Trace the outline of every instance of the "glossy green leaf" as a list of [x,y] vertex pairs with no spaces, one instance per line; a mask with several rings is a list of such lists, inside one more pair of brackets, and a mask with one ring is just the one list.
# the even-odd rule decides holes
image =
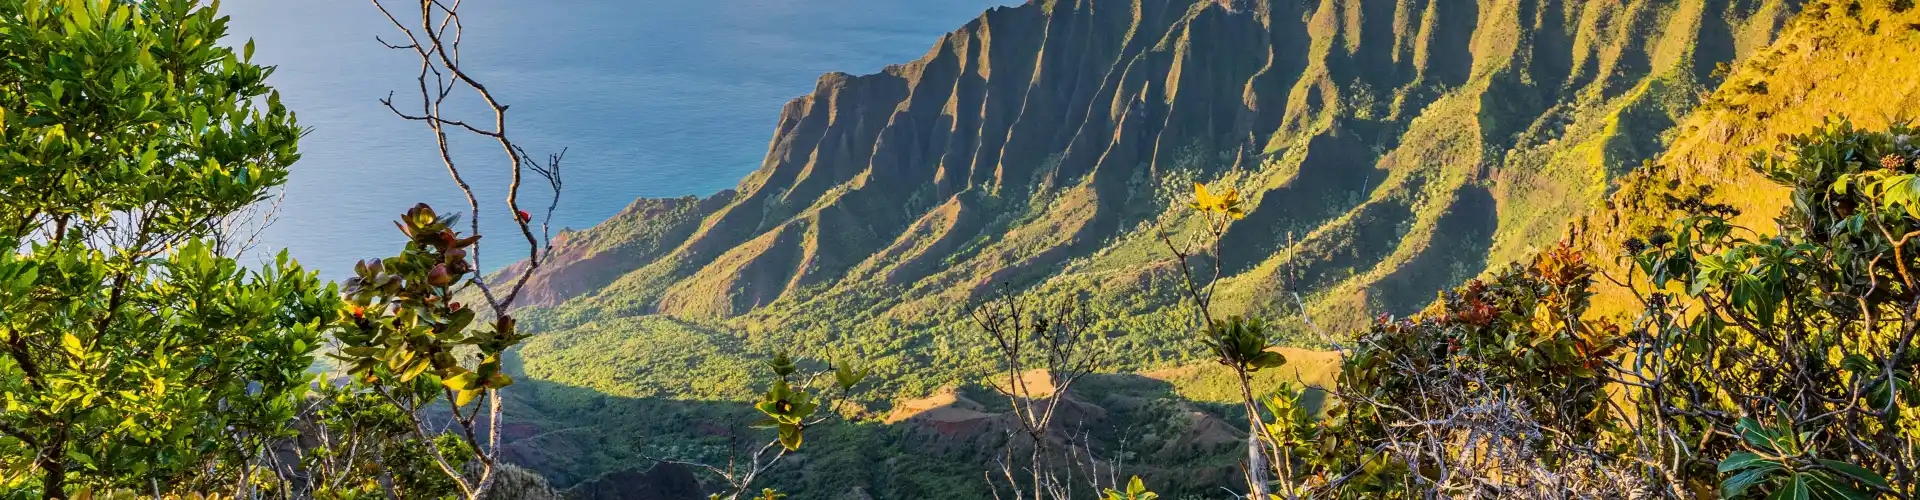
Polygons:
[[1727,458],[1721,461],[1718,466],[1719,473],[1727,473],[1744,469],[1755,464],[1762,463],[1764,459],[1758,455],[1750,452],[1741,451],[1733,453]]
[[1768,462],[1763,462],[1758,465],[1750,467],[1724,481],[1721,488],[1723,498],[1733,498],[1739,496],[1755,485],[1772,477],[1775,473],[1783,470],[1776,463]]
[[1866,468],[1850,463],[1834,460],[1820,459],[1816,462],[1827,468],[1845,475],[1853,480],[1878,488],[1891,489],[1891,484],[1882,476]]

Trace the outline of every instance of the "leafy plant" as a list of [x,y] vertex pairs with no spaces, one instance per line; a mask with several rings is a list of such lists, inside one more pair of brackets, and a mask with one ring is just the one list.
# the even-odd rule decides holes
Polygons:
[[[321,384],[314,395],[302,405],[308,408],[300,417],[306,428],[298,467],[306,476],[302,482],[310,492],[299,492],[299,485],[288,483],[270,483],[262,485],[264,491],[293,491],[296,498],[304,493],[316,499],[407,498],[443,498],[459,494],[458,487],[438,469],[428,451],[430,444],[422,441],[408,416],[366,385],[357,382],[345,384]],[[464,463],[472,460],[473,452],[454,436],[444,434],[429,437],[451,462]]]
[[[1252,372],[1282,366],[1287,362],[1283,355],[1271,351],[1274,346],[1263,320],[1232,316],[1217,320],[1213,311],[1213,299],[1222,274],[1221,245],[1229,226],[1246,215],[1237,189],[1230,188],[1220,195],[1212,194],[1203,184],[1194,183],[1193,201],[1187,205],[1200,219],[1201,228],[1185,245],[1177,244],[1164,229],[1159,237],[1175,258],[1202,342],[1209,349],[1214,361],[1232,369],[1240,390],[1242,407],[1247,415],[1247,461],[1242,465],[1248,474],[1249,498],[1269,497],[1269,482],[1278,482],[1286,495],[1295,495],[1292,458],[1272,433],[1273,429],[1264,419],[1252,385]],[[1203,255],[1212,263],[1211,277],[1196,276],[1192,261]],[[1268,480],[1268,473],[1277,473],[1279,477],[1272,481]]]
[[1204,184],[1195,182],[1193,200],[1187,205],[1192,209],[1203,214],[1217,214],[1225,218],[1236,220],[1244,219],[1246,213],[1241,206],[1240,194],[1237,189],[1231,188],[1218,195],[1211,194]]
[[[1914,331],[1912,308],[1916,287],[1909,271],[1917,263],[1907,244],[1920,223],[1912,209],[1910,169],[1920,152],[1909,139],[1914,131],[1902,125],[1885,132],[1866,132],[1838,120],[1813,133],[1788,138],[1780,150],[1755,156],[1753,167],[1791,189],[1793,203],[1778,220],[1778,237],[1749,237],[1751,232],[1731,224],[1732,209],[1691,198],[1668,200],[1674,210],[1690,214],[1665,230],[1628,243],[1629,258],[1659,291],[1671,283],[1684,294],[1642,293],[1647,319],[1634,350],[1658,356],[1648,373],[1622,373],[1628,384],[1648,384],[1638,418],[1669,423],[1671,431],[1696,441],[1697,452],[1721,456],[1716,472],[1735,473],[1721,483],[1723,492],[1769,491],[1782,498],[1871,497],[1885,493],[1914,494],[1910,451],[1913,430],[1904,424],[1920,395],[1910,385]],[[1773,427],[1734,415],[1775,414]]]
[[[787,495],[770,488],[763,488],[758,496],[751,496],[751,486],[791,453],[800,450],[805,442],[805,431],[838,416],[871,369],[857,366],[845,360],[836,361],[826,370],[808,374],[798,362],[783,350],[764,362],[776,378],[754,408],[766,418],[756,423],[756,427],[776,429],[776,438],[741,457],[738,450],[732,450],[725,467],[709,464],[679,460],[653,459],[659,462],[698,466],[726,481],[725,489],[708,497],[716,500],[765,499],[783,498]],[[823,378],[837,390],[833,398],[816,398],[812,387]],[[827,415],[818,415],[824,401]]]
[[[1102,368],[1112,353],[1109,344],[1093,332],[1079,301],[1070,297],[1056,302],[1042,302],[1009,289],[973,309],[969,314],[982,331],[996,358],[993,388],[1010,400],[1013,420],[1018,427],[1002,447],[999,475],[1015,500],[1071,497],[1070,473],[1062,475],[1062,465],[1051,451],[1060,429],[1055,420],[1061,401],[1086,377]],[[1071,457],[1092,453],[1092,449],[1076,450],[1077,445],[1069,441],[1065,455]],[[987,477],[997,496],[1000,486],[988,471]],[[1015,478],[1017,468],[1025,471],[1026,478]]]
[[1739,498],[1757,485],[1763,488],[1753,493],[1770,498],[1804,500],[1817,498],[1872,499],[1878,496],[1855,486],[1862,485],[1881,491],[1891,490],[1891,485],[1881,476],[1863,467],[1841,461],[1814,458],[1813,450],[1808,447],[1811,432],[1797,433],[1782,411],[1776,426],[1769,427],[1751,418],[1742,418],[1736,427],[1748,450],[1733,453],[1719,463],[1718,471],[1723,474],[1733,474],[1721,483],[1721,495],[1725,498]]
[[762,425],[777,428],[779,443],[789,451],[798,450],[803,442],[802,432],[807,420],[819,405],[813,401],[812,396],[804,390],[798,391],[792,389],[786,380],[783,378],[776,381],[755,408],[769,417]]
[[1129,481],[1124,491],[1109,489],[1104,489],[1102,500],[1155,500],[1160,497],[1155,493],[1148,491],[1140,477],[1134,475]]
[[[467,251],[480,237],[464,237],[450,228],[459,217],[439,215],[422,203],[407,212],[397,224],[410,241],[401,255],[383,260],[363,261],[355,266],[356,276],[348,280],[344,291],[348,305],[341,311],[336,338],[343,344],[336,358],[350,365],[350,373],[371,384],[390,377],[403,384],[429,372],[453,395],[456,411],[489,390],[510,386],[513,380],[501,371],[501,354],[526,337],[515,330],[512,317],[498,317],[489,328],[471,328],[478,313],[456,300],[454,286],[473,270]],[[469,369],[455,355],[458,347],[470,347],[478,351],[478,363]]]
[[259,270],[246,270],[234,259],[249,245],[241,235],[221,232],[226,221],[261,201],[287,178],[302,130],[265,81],[272,69],[251,62],[251,44],[237,51],[220,44],[228,30],[215,8],[191,1],[11,0],[0,5],[0,169],[0,330],[0,489],[57,499],[76,491],[196,492],[247,480],[272,443],[293,435],[288,425],[312,377],[305,372],[321,342],[322,321],[337,302],[333,291],[283,253]]
[[1242,371],[1255,372],[1262,369],[1275,368],[1285,365],[1287,361],[1283,354],[1269,350],[1275,347],[1267,329],[1266,323],[1258,318],[1244,318],[1240,316],[1231,316],[1227,319],[1214,321],[1203,333],[1203,342],[1210,350],[1218,362]]
[[[468,250],[480,237],[464,236],[451,228],[459,217],[439,215],[431,207],[420,203],[395,223],[409,240],[400,256],[358,263],[343,291],[345,305],[340,309],[333,334],[340,347],[331,356],[345,363],[357,380],[397,407],[411,422],[418,437],[433,437],[417,415],[444,394],[450,398],[455,421],[470,429],[481,414],[479,409],[464,410],[473,402],[514,383],[501,369],[501,356],[527,336],[517,331],[512,316],[498,316],[485,327],[474,328],[477,311],[457,301],[455,287],[475,270],[468,258]],[[424,441],[436,465],[456,479],[464,461],[450,460],[435,442]],[[462,358],[476,360],[470,364],[462,362]]]
[[[458,56],[465,29],[458,3],[419,2],[416,16],[404,9],[397,15],[384,1],[371,2],[404,38],[404,44],[384,43],[390,49],[409,53],[418,59],[418,111],[402,111],[391,93],[380,102],[401,119],[427,126],[444,166],[468,202],[469,237],[452,230],[459,218],[437,214],[425,204],[416,205],[396,225],[410,240],[400,256],[362,263],[347,286],[351,306],[342,311],[337,338],[343,346],[339,355],[366,386],[400,409],[412,421],[416,436],[436,466],[467,500],[485,498],[505,467],[500,440],[503,410],[498,391],[514,382],[502,370],[502,354],[526,338],[511,314],[525,285],[545,261],[551,247],[549,224],[563,187],[560,169],[564,153],[550,155],[545,163],[534,160],[507,130],[507,107],[463,67]],[[508,177],[503,211],[485,211],[450,145],[449,130],[482,136],[500,147]],[[480,218],[488,212],[504,217],[525,243],[526,252],[517,275],[496,282],[467,276],[479,268]],[[462,90],[486,106],[492,128],[470,125],[482,121],[452,118],[442,103]],[[540,221],[521,205],[521,190],[528,176],[542,180],[553,194]],[[420,414],[443,394],[450,400],[455,428],[437,435],[428,431]],[[473,452],[471,462],[449,457],[461,449]],[[470,328],[483,312],[491,315],[486,327]],[[457,301],[463,293],[486,311]],[[486,408],[466,408],[477,400],[487,402]],[[472,365],[459,359],[474,352]],[[438,443],[454,439],[452,449]]]

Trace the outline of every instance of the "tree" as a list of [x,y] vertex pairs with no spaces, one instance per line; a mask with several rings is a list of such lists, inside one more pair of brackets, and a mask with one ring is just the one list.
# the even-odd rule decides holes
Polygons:
[[1384,318],[1359,335],[1334,392],[1339,403],[1330,420],[1338,426],[1320,436],[1323,446],[1311,462],[1330,476],[1307,486],[1318,495],[1384,495],[1399,491],[1448,498],[1622,498],[1645,490],[1645,482],[1595,442],[1617,427],[1620,408],[1607,397],[1606,363],[1620,351],[1620,332],[1610,323],[1586,318],[1597,271],[1573,246],[1561,245],[1536,255],[1530,266],[1516,265],[1446,293],[1431,307],[1412,318]]
[[[1920,494],[1919,390],[1913,384],[1920,304],[1912,269],[1920,264],[1909,246],[1920,232],[1920,149],[1909,126],[1868,133],[1839,121],[1756,156],[1751,165],[1793,193],[1771,233],[1734,226],[1732,207],[1707,201],[1710,187],[1675,185],[1648,194],[1682,218],[1624,241],[1618,262],[1626,271],[1615,277],[1587,260],[1591,252],[1567,243],[1537,255],[1529,266],[1517,266],[1454,290],[1413,319],[1383,319],[1353,340],[1354,353],[1343,369],[1328,430],[1316,437],[1314,497],[1423,496],[1506,498],[1912,498]],[[1628,317],[1600,317],[1588,308],[1602,278],[1637,298],[1641,310]]]
[[[1233,187],[1218,195],[1212,194],[1203,184],[1194,183],[1194,199],[1187,205],[1199,216],[1200,230],[1193,232],[1185,242],[1179,243],[1163,228],[1158,236],[1172,254],[1182,279],[1183,290],[1193,309],[1192,324],[1207,347],[1212,360],[1232,370],[1242,394],[1242,406],[1248,418],[1247,460],[1243,465],[1249,489],[1248,498],[1264,499],[1271,495],[1268,473],[1280,472],[1279,481],[1289,496],[1293,495],[1291,478],[1287,475],[1290,458],[1283,455],[1285,449],[1273,445],[1277,440],[1261,412],[1261,406],[1252,388],[1252,374],[1259,370],[1283,366],[1288,361],[1280,353],[1270,350],[1276,346],[1264,319],[1238,316],[1218,317],[1213,310],[1213,299],[1223,273],[1220,245],[1230,224],[1245,217],[1240,193]],[[1210,275],[1197,274],[1201,270],[1195,261],[1209,265]]]
[[[275,454],[268,464],[288,472],[280,475],[288,480],[267,486],[268,498],[365,499],[384,498],[445,498],[460,493],[450,478],[444,475],[427,451],[427,442],[418,436],[409,416],[360,382],[343,384],[323,383],[300,416],[299,426],[304,439],[290,444],[292,453]],[[458,464],[471,460],[471,452],[453,435],[428,436]],[[281,456],[298,459],[289,463],[281,462]]]
[[[1027,457],[1016,457],[1015,440],[1010,438],[998,465],[1013,499],[1071,498],[1073,485],[1060,476],[1050,448],[1059,432],[1054,422],[1059,406],[1072,403],[1066,399],[1076,382],[1103,368],[1113,351],[1102,336],[1092,332],[1091,318],[1075,297],[1044,304],[1043,299],[1027,297],[1009,287],[998,298],[990,298],[969,313],[990,342],[1006,384],[990,384],[1011,401],[1012,415],[1019,428],[1008,432],[1026,438]],[[1023,488],[1014,471],[1023,468],[1028,472],[1027,486]],[[1101,489],[1099,474],[1088,472],[1094,490]],[[1080,456],[1070,442],[1064,454],[1071,459]]]
[[[1756,156],[1751,165],[1793,192],[1775,230],[1764,233],[1732,225],[1733,208],[1706,201],[1711,188],[1674,185],[1652,195],[1682,218],[1626,242],[1617,263],[1626,273],[1610,276],[1580,246],[1567,242],[1451,291],[1410,319],[1384,316],[1340,349],[1344,359],[1327,415],[1314,423],[1285,392],[1259,414],[1245,373],[1285,362],[1269,356],[1264,324],[1259,319],[1212,319],[1207,310],[1211,290],[1184,264],[1205,253],[1174,247],[1212,354],[1239,374],[1253,428],[1248,467],[1256,498],[1696,498],[1705,490],[1730,498],[1913,498],[1918,492],[1920,391],[1913,383],[1920,332],[1920,297],[1912,271],[1920,261],[1909,246],[1920,233],[1920,144],[1909,126],[1873,134],[1838,122]],[[1235,216],[1236,197],[1197,190],[1195,204],[1207,227],[1198,238],[1218,244],[1221,227]],[[1637,317],[1602,317],[1589,307],[1604,280],[1639,299]],[[1261,471],[1272,472],[1278,491],[1264,492]]]
[[755,427],[774,429],[774,437],[760,446],[736,441],[729,446],[725,465],[675,459],[644,457],[657,463],[682,465],[706,471],[726,484],[718,492],[709,494],[710,500],[776,499],[788,496],[772,488],[763,488],[757,493],[751,490],[755,483],[784,459],[804,446],[806,430],[827,423],[849,411],[859,410],[854,390],[870,375],[870,368],[858,367],[849,359],[835,359],[824,370],[809,371],[786,352],[779,352],[764,363],[776,378],[753,408],[766,418],[755,423]]
[[1774,498],[1912,498],[1920,493],[1920,392],[1912,383],[1920,357],[1913,347],[1920,330],[1920,285],[1911,272],[1920,262],[1912,246],[1920,235],[1919,144],[1912,138],[1919,131],[1903,124],[1884,132],[1867,132],[1839,120],[1815,132],[1790,138],[1780,150],[1757,153],[1751,166],[1793,192],[1772,236],[1731,225],[1732,208],[1702,201],[1706,192],[1670,194],[1663,201],[1685,216],[1667,228],[1627,242],[1623,260],[1632,265],[1636,294],[1645,310],[1630,335],[1633,357],[1612,372],[1634,402],[1632,418],[1648,424],[1633,429],[1634,452],[1668,465],[1651,468],[1655,481],[1681,489],[1723,477],[1723,495],[1772,494]]
[[265,80],[273,69],[251,63],[251,45],[239,53],[219,45],[227,26],[214,7],[187,0],[7,0],[0,7],[0,154],[0,284],[0,471],[0,487],[58,499],[77,489],[127,488],[145,492],[192,491],[245,483],[269,442],[289,436],[287,425],[310,379],[307,373],[324,321],[337,302],[334,293],[283,254],[262,270],[247,270],[215,250],[222,220],[264,199],[269,190],[285,182],[301,131]]
[[[396,10],[379,0],[370,2],[404,37],[404,44],[384,43],[391,49],[411,54],[419,61],[417,110],[404,110],[391,94],[380,101],[399,118],[425,125],[434,134],[437,150],[451,179],[467,198],[469,233],[458,233],[459,214],[441,214],[424,204],[417,205],[395,223],[409,240],[400,255],[360,262],[345,289],[347,304],[338,311],[335,357],[348,364],[359,385],[349,389],[375,393],[409,421],[414,432],[410,442],[419,443],[432,464],[456,487],[461,498],[484,498],[506,465],[501,459],[500,433],[503,411],[499,391],[514,381],[502,368],[504,352],[526,338],[511,314],[520,291],[540,266],[551,247],[548,225],[563,188],[560,167],[564,152],[536,162],[508,133],[507,105],[498,101],[485,85],[474,79],[461,65],[459,45],[463,35],[458,2],[420,1],[414,10]],[[469,132],[499,145],[511,180],[499,210],[485,210],[452,153],[448,135]],[[525,268],[502,283],[490,283],[480,272],[480,219],[490,213],[505,217],[526,243]],[[485,104],[489,124],[452,117],[442,105],[457,92],[468,92]],[[521,206],[521,188],[529,176],[545,181],[553,194],[540,221]],[[454,426],[443,433],[429,429],[423,414],[448,402]]]

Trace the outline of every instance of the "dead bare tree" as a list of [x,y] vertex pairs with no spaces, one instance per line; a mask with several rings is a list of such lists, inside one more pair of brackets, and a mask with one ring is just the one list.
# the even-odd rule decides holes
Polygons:
[[[421,0],[405,8],[390,8],[391,0],[372,0],[372,4],[404,38],[397,43],[377,38],[387,48],[412,54],[418,59],[417,103],[400,104],[393,92],[379,101],[398,117],[425,125],[432,131],[439,156],[448,173],[464,195],[470,210],[471,234],[480,235],[480,221],[485,213],[480,198],[457,162],[449,138],[451,134],[468,134],[488,138],[500,146],[500,167],[508,170],[510,182],[504,191],[504,202],[493,212],[508,217],[526,243],[526,270],[500,290],[486,283],[481,274],[466,282],[484,296],[494,316],[505,319],[524,285],[539,268],[551,245],[549,225],[563,186],[560,169],[565,151],[548,156],[544,162],[536,160],[508,134],[508,107],[462,66],[460,48],[465,30],[460,18],[461,0]],[[483,427],[479,406],[467,413],[453,404],[453,434],[467,441],[477,456],[472,465],[450,464],[430,438],[432,434],[420,416],[423,409],[420,404],[394,399],[412,418],[416,430],[441,468],[469,499],[481,498],[494,482],[500,463],[501,401],[496,389],[487,389],[482,397],[486,401]],[[534,216],[522,208],[521,191],[529,181],[544,182],[553,193],[536,232]],[[476,97],[485,104],[487,122],[455,117],[447,102],[456,95]],[[480,246],[474,245],[469,251],[474,267],[480,269]],[[484,427],[484,438],[476,433]]]
[[[1025,438],[1030,447],[1025,458],[1016,457],[1015,440],[1010,439],[998,464],[1014,499],[1070,498],[1072,491],[1071,467],[1067,467],[1064,478],[1050,451],[1058,412],[1075,383],[1104,367],[1112,351],[1104,337],[1093,331],[1092,319],[1072,297],[1049,302],[1027,297],[1008,287],[998,296],[972,309],[970,315],[996,350],[1006,385],[990,384],[1010,400],[1013,418],[1020,427],[1008,431]],[[1077,461],[1072,442],[1067,443],[1065,457],[1070,463]],[[1018,468],[1026,468],[1027,489],[1021,489]]]
[[[1529,401],[1514,394],[1465,362],[1426,364],[1409,357],[1390,356],[1384,362],[1411,386],[1405,392],[1419,396],[1388,401],[1352,392],[1334,392],[1350,405],[1363,405],[1378,412],[1380,432],[1369,440],[1380,444],[1382,456],[1411,471],[1428,471],[1404,476],[1404,491],[1416,493],[1422,498],[1584,500],[1656,498],[1646,482],[1630,468],[1578,436],[1576,431],[1542,419],[1542,411]],[[1341,484],[1337,481],[1323,484],[1311,496],[1336,494]]]
[[280,208],[286,197],[286,192],[284,188],[275,189],[270,199],[249,205],[241,210],[223,216],[216,222],[217,228],[213,236],[214,252],[219,255],[237,257],[251,252],[256,249],[265,230],[272,226],[279,218]]

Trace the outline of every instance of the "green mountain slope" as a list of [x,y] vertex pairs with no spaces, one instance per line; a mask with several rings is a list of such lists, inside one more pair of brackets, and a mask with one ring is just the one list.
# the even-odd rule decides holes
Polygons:
[[[1310,1],[1061,0],[993,10],[943,38],[924,58],[869,76],[833,74],[784,108],[763,166],[736,188],[704,199],[644,200],[600,226],[565,235],[549,269],[534,277],[523,321],[541,332],[522,349],[516,456],[566,485],[646,462],[637,456],[709,452],[731,423],[690,431],[684,421],[749,422],[737,406],[758,383],[752,361],[784,347],[811,346],[813,355],[855,354],[871,361],[882,384],[876,416],[919,405],[922,395],[990,420],[994,403],[952,388],[986,375],[988,354],[965,318],[965,306],[1005,287],[1084,299],[1122,351],[1114,370],[1134,373],[1091,388],[1082,400],[1113,411],[1102,426],[1155,429],[1152,435],[1178,443],[1213,442],[1208,419],[1231,418],[1229,406],[1208,406],[1209,376],[1188,366],[1199,349],[1176,312],[1175,277],[1158,230],[1181,236],[1194,229],[1179,201],[1193,182],[1239,187],[1253,209],[1227,236],[1222,263],[1222,308],[1282,318],[1296,317],[1295,291],[1317,323],[1344,332],[1375,314],[1417,311],[1439,290],[1563,237],[1568,223],[1597,210],[1605,235],[1660,214],[1631,207],[1678,176],[1673,168],[1636,170],[1644,161],[1709,166],[1772,134],[1757,112],[1819,116],[1793,99],[1838,103],[1914,87],[1837,85],[1830,70],[1797,70],[1788,58],[1835,57],[1834,40],[1866,29],[1859,12],[1800,21],[1776,44],[1801,2],[1776,0],[1314,0]],[[831,498],[854,484],[881,499],[976,489],[983,440],[927,431],[947,424],[908,421],[838,430],[791,480],[802,498]],[[1174,492],[1231,470],[1231,449],[1179,447],[1142,467]],[[1885,54],[1913,53],[1906,31],[1891,28],[1871,34]],[[1719,83],[1723,62],[1738,67],[1703,112],[1693,111]],[[905,464],[890,458],[927,447],[940,458]],[[1859,56],[1888,73],[1897,64]],[[1750,193],[1752,204],[1779,202]]]
[[824,339],[842,348],[864,348],[895,375],[960,355],[924,332],[954,323],[959,308],[1007,285],[1091,295],[1111,327],[1137,340],[1138,367],[1177,361],[1185,350],[1160,316],[1172,300],[1158,228],[1189,229],[1174,201],[1191,181],[1239,186],[1255,209],[1226,238],[1222,292],[1227,310],[1286,316],[1294,289],[1306,295],[1315,319],[1340,327],[1382,312],[1406,313],[1426,304],[1435,291],[1559,237],[1563,224],[1601,202],[1609,181],[1655,155],[1663,137],[1713,83],[1713,68],[1764,47],[1797,6],[1792,1],[1482,1],[1352,0],[1241,2],[1174,0],[1081,0],[1040,2],[993,10],[943,38],[924,58],[870,76],[826,75],[813,93],[785,106],[763,166],[735,189],[704,200],[644,201],[599,227],[567,235],[550,271],[537,275],[531,293],[539,326],[553,334],[619,318],[659,314],[744,333],[739,347],[744,353],[796,338]]
[[[1679,214],[1666,206],[1665,199],[1697,197],[1709,202],[1726,204],[1741,211],[1734,223],[1769,232],[1783,207],[1792,206],[1789,192],[1746,167],[1753,152],[1777,148],[1784,137],[1812,133],[1830,120],[1844,119],[1866,130],[1883,130],[1895,123],[1914,120],[1920,105],[1920,72],[1913,71],[1913,54],[1920,53],[1920,14],[1911,3],[1898,0],[1824,1],[1810,5],[1775,44],[1731,67],[1727,80],[1675,130],[1673,139],[1651,168],[1638,169],[1619,181],[1619,189],[1603,209],[1577,223],[1586,230],[1581,241],[1605,263],[1620,252],[1620,243],[1672,221]],[[1611,311],[1638,310],[1638,303],[1615,287],[1597,298],[1596,309]]]

